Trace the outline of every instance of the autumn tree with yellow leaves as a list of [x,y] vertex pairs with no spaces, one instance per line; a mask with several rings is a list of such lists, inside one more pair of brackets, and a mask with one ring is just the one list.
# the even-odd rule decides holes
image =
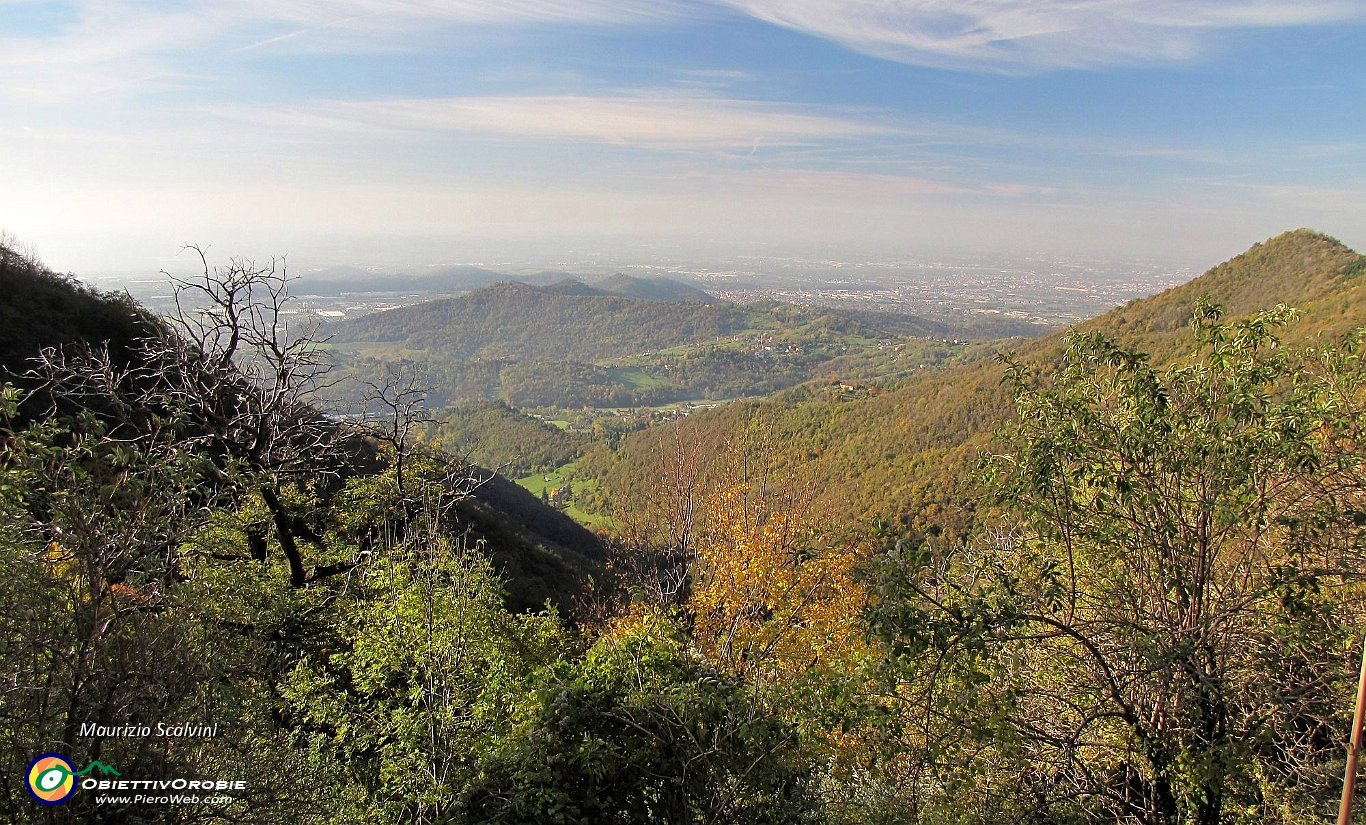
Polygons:
[[724,481],[705,498],[706,520],[693,545],[689,608],[697,645],[719,666],[758,686],[790,685],[811,673],[846,670],[862,651],[860,616],[864,604],[863,591],[854,581],[855,550],[827,540],[818,513],[810,508],[812,484],[773,464],[772,433],[753,431],[728,452],[732,459]]

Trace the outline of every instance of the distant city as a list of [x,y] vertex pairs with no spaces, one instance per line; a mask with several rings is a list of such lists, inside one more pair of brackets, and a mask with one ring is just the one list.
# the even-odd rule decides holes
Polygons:
[[[547,283],[574,277],[589,284],[620,271],[640,277],[662,277],[691,283],[723,300],[743,304],[772,300],[802,306],[824,306],[950,319],[976,314],[1001,315],[1044,326],[1059,326],[1090,318],[1136,298],[1151,295],[1194,278],[1198,272],[1153,261],[1122,262],[1035,257],[982,259],[834,261],[752,256],[715,263],[607,264],[601,260],[553,262],[551,270],[518,264],[480,262],[478,266],[513,279]],[[453,287],[432,274],[417,274],[403,290],[376,289],[374,283],[390,273],[350,267],[297,271],[292,312],[338,321],[472,291],[472,287]],[[158,313],[171,308],[172,294],[167,277],[109,278],[91,279],[99,289],[125,290]],[[310,286],[326,280],[336,294],[312,295]],[[432,266],[430,273],[456,268]],[[334,287],[339,281],[348,286],[342,291]]]

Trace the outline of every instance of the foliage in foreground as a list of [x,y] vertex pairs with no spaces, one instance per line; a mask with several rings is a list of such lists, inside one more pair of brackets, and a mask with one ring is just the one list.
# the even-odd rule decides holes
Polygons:
[[531,716],[494,754],[468,792],[466,812],[470,821],[513,823],[749,822],[756,823],[797,823],[815,821],[818,808],[811,769],[793,729],[770,714],[739,680],[718,672],[691,648],[685,634],[661,614],[648,612],[626,617],[594,644],[581,661],[567,662],[537,696]]
[[902,766],[930,810],[971,795],[993,819],[1015,809],[1041,821],[1105,819],[1155,823],[1319,821],[1335,801],[1361,617],[1362,530],[1366,509],[1361,446],[1362,371],[1355,339],[1341,349],[1292,354],[1277,346],[1275,330],[1292,318],[1284,307],[1232,325],[1219,323],[1217,308],[1201,304],[1194,319],[1202,356],[1165,370],[1097,335],[1074,335],[1061,370],[1045,376],[1009,362],[1020,417],[1006,430],[1015,451],[985,461],[1010,519],[1001,529],[959,548],[899,540],[882,557],[872,629],[887,647],[886,672],[898,700],[919,722],[920,762]]

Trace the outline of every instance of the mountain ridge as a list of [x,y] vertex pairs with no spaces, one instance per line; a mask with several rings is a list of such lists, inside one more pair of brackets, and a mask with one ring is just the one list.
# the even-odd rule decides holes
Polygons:
[[[960,503],[976,495],[968,479],[976,454],[987,447],[995,428],[1012,410],[1009,390],[1002,382],[1005,368],[986,357],[915,376],[881,394],[851,400],[825,391],[823,384],[809,383],[769,397],[691,416],[680,424],[683,439],[713,449],[744,431],[755,417],[770,422],[783,452],[776,460],[821,478],[820,506],[831,509],[833,517],[861,523],[880,518],[897,518],[923,528],[965,535],[972,515]],[[1366,323],[1366,258],[1325,234],[1301,229],[1279,234],[1214,267],[1188,283],[1128,303],[1098,317],[1037,339],[1017,342],[1013,354],[1020,361],[1037,366],[1060,360],[1069,332],[1100,332],[1151,354],[1155,363],[1169,363],[1193,351],[1196,344],[1186,329],[1197,299],[1204,295],[1225,306],[1229,319],[1284,303],[1303,310],[1303,318],[1281,332],[1289,344],[1334,339]],[[582,470],[603,480],[613,495],[626,496],[648,482],[652,457],[670,434],[656,428],[627,438],[617,453],[598,450],[579,463]]]
[[801,308],[770,301],[747,305],[711,300],[668,301],[612,294],[573,280],[542,287],[518,281],[505,281],[459,296],[434,300],[329,324],[328,331],[337,342],[383,342],[459,357],[575,360],[584,362],[721,339],[754,328],[781,328],[786,317],[824,324],[868,337],[988,338],[1038,334],[1038,327],[1009,319],[983,320],[978,328],[968,329],[922,317],[863,311],[848,312],[824,307]]

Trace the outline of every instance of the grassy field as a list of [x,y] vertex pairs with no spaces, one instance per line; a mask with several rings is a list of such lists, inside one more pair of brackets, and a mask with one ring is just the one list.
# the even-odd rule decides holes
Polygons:
[[[596,486],[596,482],[592,480],[577,478],[575,474],[576,464],[571,462],[548,473],[535,474],[517,479],[516,483],[539,498],[543,493],[548,496],[550,491],[571,485],[576,496],[593,490]],[[587,512],[581,509],[572,501],[563,508],[564,513],[578,522],[591,529],[611,529],[615,526],[612,518]]]
[[665,383],[663,379],[649,374],[641,369],[632,367],[607,367],[607,373],[612,380],[638,389],[647,389],[659,386]]
[[398,343],[357,341],[328,341],[320,344],[321,349],[348,352],[352,352],[359,356],[380,359],[419,359],[426,358],[430,353],[424,349],[413,349],[407,348]]

